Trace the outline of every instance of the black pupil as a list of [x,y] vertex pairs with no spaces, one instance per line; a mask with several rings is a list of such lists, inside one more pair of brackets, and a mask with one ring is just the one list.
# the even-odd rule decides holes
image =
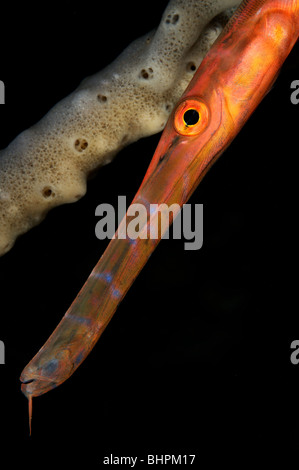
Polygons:
[[184,114],[184,121],[187,126],[196,125],[199,120],[199,112],[194,109],[188,109]]

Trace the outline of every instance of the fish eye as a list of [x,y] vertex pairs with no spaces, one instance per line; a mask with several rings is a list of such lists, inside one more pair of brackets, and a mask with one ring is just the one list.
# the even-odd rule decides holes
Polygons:
[[193,126],[197,124],[200,119],[200,117],[199,112],[195,109],[190,108],[184,113],[183,118],[186,125],[187,126]]
[[207,106],[204,101],[198,98],[189,98],[179,103],[174,113],[174,124],[176,131],[182,135],[196,135],[202,132],[207,126],[209,122],[209,111]]

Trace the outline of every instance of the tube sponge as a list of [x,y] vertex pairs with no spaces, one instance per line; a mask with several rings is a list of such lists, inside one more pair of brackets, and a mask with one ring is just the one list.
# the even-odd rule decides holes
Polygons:
[[241,0],[219,0],[195,1],[171,0],[164,13],[158,29],[135,41],[110,65],[100,72],[84,80],[74,92],[54,106],[39,122],[15,138],[8,147],[0,152],[0,256],[9,251],[18,236],[40,222],[50,209],[61,204],[75,202],[85,194],[87,177],[96,169],[108,163],[125,146],[141,138],[162,131],[173,107],[185,89],[204,56],[221,31],[231,12],[219,15],[223,10],[237,6]]

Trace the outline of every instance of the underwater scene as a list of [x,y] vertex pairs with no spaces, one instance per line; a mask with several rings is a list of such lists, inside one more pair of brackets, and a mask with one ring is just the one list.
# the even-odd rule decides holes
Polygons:
[[0,73],[0,313],[1,453],[10,464],[28,462],[35,469],[48,460],[56,468],[80,462],[88,468],[159,466],[213,468],[220,457],[222,464],[236,462],[240,468],[250,458],[268,463],[281,452],[290,455],[299,448],[299,326],[296,271],[297,261],[297,143],[299,107],[299,0],[175,0],[145,3],[139,2],[87,2],[62,2],[58,5],[25,3],[17,6],[5,3],[0,34],[2,59]]

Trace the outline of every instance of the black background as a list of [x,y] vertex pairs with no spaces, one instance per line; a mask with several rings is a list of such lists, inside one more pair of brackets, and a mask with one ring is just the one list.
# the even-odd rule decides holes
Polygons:
[[[299,107],[290,103],[290,83],[299,77],[299,49],[297,45],[287,60],[274,87],[229,148],[205,177],[189,202],[204,204],[204,245],[200,251],[183,251],[183,241],[163,240],[130,290],[101,339],[85,362],[64,385],[33,401],[33,436],[28,436],[27,400],[21,393],[18,377],[24,367],[43,344],[71,303],[107,245],[106,241],[97,240],[94,233],[96,205],[104,202],[116,205],[118,195],[126,195],[129,202],[138,189],[161,135],[144,139],[126,148],[89,183],[87,195],[79,202],[54,209],[40,225],[21,237],[11,251],[0,259],[0,338],[6,346],[6,364],[0,367],[0,393],[1,457],[7,453],[11,462],[26,463],[35,468],[49,462],[54,468],[80,461],[85,462],[87,468],[98,468],[108,454],[146,458],[147,454],[196,454],[197,466],[208,456],[210,466],[219,455],[223,463],[238,460],[240,468],[249,455],[260,462],[260,455],[267,459],[299,450],[299,367],[290,363],[290,343],[299,338],[299,317],[297,303],[297,151]],[[157,26],[167,3],[86,2],[61,2],[59,8],[50,3],[40,4],[7,5],[2,12],[0,78],[6,86],[6,104],[0,107],[0,148],[6,147],[14,137],[37,121],[58,101],[75,89],[81,80],[109,64],[133,40]]]

